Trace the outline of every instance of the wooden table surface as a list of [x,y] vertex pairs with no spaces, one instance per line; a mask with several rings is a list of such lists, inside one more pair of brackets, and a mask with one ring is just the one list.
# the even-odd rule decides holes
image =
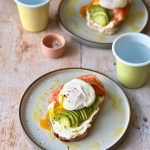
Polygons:
[[[44,74],[50,71],[61,68],[68,67],[81,67],[88,68],[99,71],[103,73],[117,81],[115,67],[115,59],[110,50],[91,48],[83,45],[73,40],[67,35],[62,32],[59,27],[56,17],[58,7],[60,0],[51,0],[50,18],[50,22],[48,27],[45,31],[38,33],[31,33],[24,31],[21,25],[18,14],[16,5],[13,0],[0,0],[0,150],[33,150],[33,148],[22,133],[18,115],[18,111],[20,100],[25,90],[35,79]],[[142,88],[134,90],[127,89],[123,87],[129,98],[131,104],[132,114],[131,124],[126,138],[120,145],[117,150],[150,150],[150,76],[146,83]],[[61,58],[57,59],[50,59],[43,57],[41,53],[40,42],[42,36],[46,34],[52,32],[56,32],[60,33],[66,37],[67,43],[66,51],[65,55]],[[146,34],[150,35],[150,23],[148,23]],[[150,0],[145,0],[147,6],[150,12]]]

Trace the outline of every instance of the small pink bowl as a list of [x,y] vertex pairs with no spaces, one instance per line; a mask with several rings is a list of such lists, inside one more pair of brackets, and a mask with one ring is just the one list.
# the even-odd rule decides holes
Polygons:
[[49,34],[45,36],[42,39],[42,43],[41,41],[43,55],[50,58],[56,58],[61,57],[64,53],[65,47],[64,49],[65,45],[65,41],[64,37],[59,34],[55,33],[50,33],[52,34]]

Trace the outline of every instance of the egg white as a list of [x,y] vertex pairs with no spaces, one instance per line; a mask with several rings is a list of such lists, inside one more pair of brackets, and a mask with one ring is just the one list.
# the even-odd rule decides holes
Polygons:
[[62,95],[64,95],[63,106],[64,109],[69,110],[76,110],[81,109],[85,107],[89,107],[95,100],[96,96],[95,91],[92,86],[88,83],[82,80],[78,79],[74,79],[64,85],[62,89],[59,94],[59,99],[63,98],[62,97]]
[[100,0],[99,4],[103,7],[109,9],[122,8],[126,6],[127,4],[127,0]]

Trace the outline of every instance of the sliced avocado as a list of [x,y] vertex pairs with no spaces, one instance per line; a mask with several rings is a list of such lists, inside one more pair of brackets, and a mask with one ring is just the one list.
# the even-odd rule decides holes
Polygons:
[[88,113],[86,109],[87,108],[83,108],[84,113],[85,111],[86,121],[89,117]]
[[107,12],[108,16],[111,17],[114,15],[113,10],[108,9]]
[[53,121],[57,121],[60,122],[60,123],[65,125],[67,127],[78,127],[80,123],[81,124],[84,121],[88,119],[96,108],[98,100],[99,100],[98,97],[97,97],[93,103],[93,104],[88,107],[83,108],[79,110],[69,111],[62,112],[58,115],[54,117],[51,117],[52,122]]
[[92,111],[91,106],[87,108],[89,113],[89,117],[91,115]]
[[91,106],[87,108],[89,113],[89,116],[92,114],[93,110],[91,107]]
[[79,122],[79,117],[72,111],[67,112],[74,117],[73,118],[76,120],[74,121],[78,120]]
[[73,116],[75,124],[74,122],[73,127],[78,127],[80,122],[79,121],[79,117],[76,116],[73,111],[69,111],[68,113]]
[[88,108],[90,112],[90,116],[96,108],[98,100],[98,98],[96,98],[92,105],[89,107]]
[[59,121],[59,117],[57,116],[58,117],[54,116],[56,117],[50,117],[50,120],[55,121]]
[[62,113],[62,112],[66,112],[66,110],[62,108],[56,107],[55,110],[55,114],[58,115]]
[[61,113],[61,115],[67,115],[65,116],[69,117],[70,121],[71,119],[71,124],[74,125],[75,124],[75,120],[73,116],[68,112],[70,111],[65,112]]
[[97,97],[93,104],[93,110],[95,110],[97,106],[98,100],[99,102],[99,97]]
[[65,115],[60,115],[60,123],[65,125],[67,127],[71,127],[72,125],[71,121],[69,117]]
[[102,26],[104,26],[108,24],[109,20],[108,16],[106,12],[97,12],[92,14],[91,13],[91,17],[93,21],[101,25]]
[[86,108],[82,108],[84,109],[87,116],[89,117],[90,115],[90,111],[89,113],[88,107],[84,107]]
[[78,110],[78,111],[80,114],[82,121],[86,120],[85,119],[84,112],[83,114],[82,109]]
[[72,123],[71,125],[71,121],[69,117],[63,114],[61,114],[55,117],[53,117],[53,121],[57,121],[61,123],[62,124],[63,124],[67,127],[71,127]]
[[96,109],[97,103],[94,103],[93,108],[94,111]]
[[95,107],[97,103],[93,103],[93,105],[91,106],[92,114],[95,109]]
[[80,122],[84,121],[83,120],[81,115],[79,111],[80,110],[73,110],[75,111],[71,111],[76,114],[76,115],[79,119]]
[[87,116],[89,116],[88,113],[87,107],[84,107],[83,109],[85,112]]
[[101,11],[106,11],[106,9],[98,5],[96,6],[90,6],[88,9],[88,11],[90,14]]
[[78,112],[79,111],[70,111],[77,117],[80,121],[80,118]]
[[84,120],[86,120],[88,117],[86,113],[84,108],[80,110],[81,115],[82,113],[83,119]]

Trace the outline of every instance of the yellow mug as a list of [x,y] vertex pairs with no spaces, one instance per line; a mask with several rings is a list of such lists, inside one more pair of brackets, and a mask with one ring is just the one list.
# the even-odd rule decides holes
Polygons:
[[49,0],[15,0],[15,1],[17,4],[19,14],[22,25],[24,29],[30,32],[37,32],[41,31],[47,27],[48,23],[49,4]]

